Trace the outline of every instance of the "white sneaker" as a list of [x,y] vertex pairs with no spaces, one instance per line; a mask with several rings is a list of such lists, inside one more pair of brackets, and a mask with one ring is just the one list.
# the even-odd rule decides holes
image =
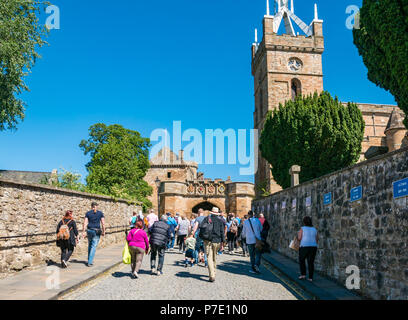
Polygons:
[[133,275],[135,279],[138,279],[138,275],[137,272],[134,272]]
[[153,268],[151,272],[153,275],[157,274],[157,272],[156,268]]

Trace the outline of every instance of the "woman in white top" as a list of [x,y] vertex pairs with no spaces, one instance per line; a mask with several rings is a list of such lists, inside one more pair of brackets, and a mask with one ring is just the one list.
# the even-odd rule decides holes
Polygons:
[[306,278],[306,265],[305,261],[307,260],[308,264],[309,275],[308,280],[312,282],[314,273],[314,263],[317,251],[318,243],[318,234],[317,230],[313,226],[311,217],[306,216],[303,220],[303,226],[298,233],[298,239],[300,243],[299,256],[299,260],[301,276],[298,278],[302,280]]

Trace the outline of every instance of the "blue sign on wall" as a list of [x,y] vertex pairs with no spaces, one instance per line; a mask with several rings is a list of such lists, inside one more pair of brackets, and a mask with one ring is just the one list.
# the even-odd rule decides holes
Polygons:
[[324,205],[328,205],[332,203],[332,193],[330,192],[331,193],[324,194]]
[[394,199],[397,198],[404,197],[408,196],[408,178],[405,178],[405,179],[398,181],[394,182],[393,185],[393,189]]
[[362,186],[359,186],[352,189],[351,190],[350,197],[350,201],[352,202],[357,201],[362,199]]

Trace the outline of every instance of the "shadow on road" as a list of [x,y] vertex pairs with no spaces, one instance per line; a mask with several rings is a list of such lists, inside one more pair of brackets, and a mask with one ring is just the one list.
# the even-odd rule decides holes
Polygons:
[[[112,277],[117,278],[130,277],[131,279],[132,275],[131,272],[122,272],[118,271],[113,273],[112,272]],[[140,269],[138,273],[140,275],[144,274],[145,275],[151,275],[151,271],[145,270]]]
[[70,262],[76,264],[80,264],[87,265],[88,262],[87,261],[83,261],[74,259],[75,260],[71,260]]
[[112,272],[112,276],[116,278],[131,277],[131,273],[130,272],[124,273],[126,272],[114,272],[113,274]]
[[[185,278],[191,278],[196,279],[202,281],[208,282],[208,276],[201,275],[188,272],[179,272],[175,274],[176,277]],[[193,269],[192,269],[193,271],[195,270]]]

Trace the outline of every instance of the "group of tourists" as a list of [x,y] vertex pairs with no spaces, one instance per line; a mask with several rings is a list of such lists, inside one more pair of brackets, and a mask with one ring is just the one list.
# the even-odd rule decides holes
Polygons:
[[242,220],[235,214],[224,214],[215,206],[207,217],[203,209],[199,209],[198,214],[193,214],[192,221],[178,213],[174,215],[167,213],[159,219],[152,209],[146,218],[147,222],[143,223],[143,216],[131,221],[131,230],[127,236],[131,254],[131,272],[133,278],[137,278],[143,256],[148,253],[150,248],[150,261],[152,274],[159,275],[163,274],[163,269],[165,253],[174,251],[177,245],[179,253],[184,254],[184,267],[192,267],[201,263],[209,269],[209,281],[214,283],[216,275],[216,256],[222,254],[228,249],[228,254],[240,254],[237,250],[241,247],[243,256],[250,256],[251,266],[250,273],[259,274],[260,270],[261,255],[265,249],[256,245],[257,241],[266,245],[266,239],[270,228],[268,223],[262,215],[256,218],[251,210]]
[[[214,207],[207,217],[203,209],[199,209],[198,213],[193,215],[191,220],[177,213],[173,215],[168,213],[159,218],[152,209],[146,217],[140,212],[135,212],[129,221],[130,231],[125,233],[131,258],[131,275],[136,280],[145,255],[150,254],[151,273],[159,276],[163,274],[164,261],[166,252],[173,252],[176,245],[180,254],[184,254],[184,267],[192,267],[201,263],[208,268],[210,282],[214,282],[216,277],[216,258],[228,250],[228,254],[241,254],[245,257],[249,256],[251,265],[250,273],[260,274],[261,255],[269,250],[267,239],[271,226],[262,214],[255,216],[251,210],[241,219],[234,213],[227,214]],[[313,281],[314,265],[318,243],[318,231],[313,227],[311,217],[305,217],[303,221],[304,226],[300,229],[295,239],[298,243],[299,251],[300,279],[306,279],[306,259],[308,263],[309,274],[308,280]],[[88,238],[88,257],[87,266],[92,268],[96,250],[101,236],[105,236],[105,223],[104,214],[98,210],[98,203],[92,203],[90,211],[86,213],[83,224],[82,239]],[[80,240],[79,232],[72,211],[67,211],[57,227],[57,244],[61,249],[61,267],[66,268],[76,246]],[[242,252],[237,251],[240,247]]]
[[[98,204],[94,202],[91,205],[91,210],[86,213],[83,224],[82,237],[83,239],[88,238],[88,259],[86,265],[92,268],[97,246],[100,240],[100,237],[105,235],[105,223],[104,214],[98,210]],[[79,232],[71,210],[68,210],[65,214],[63,218],[57,226],[57,245],[61,250],[61,264],[62,268],[68,268],[68,262],[73,253],[76,246],[80,240]]]

